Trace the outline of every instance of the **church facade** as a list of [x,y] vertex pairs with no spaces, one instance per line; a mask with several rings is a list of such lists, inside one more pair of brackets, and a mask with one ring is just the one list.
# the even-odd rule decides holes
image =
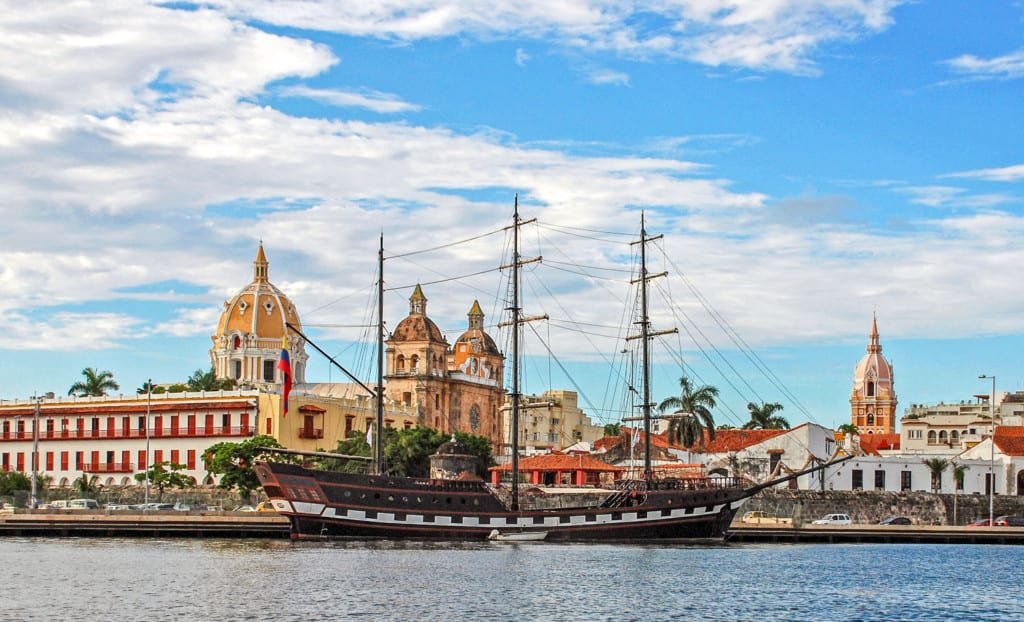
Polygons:
[[503,386],[504,358],[493,340],[484,330],[484,315],[478,302],[474,302],[468,313],[468,327],[453,344],[449,345],[439,328],[426,313],[427,298],[418,284],[409,299],[410,305],[409,315],[400,322],[387,340],[386,357],[386,395],[390,399],[415,409],[418,425],[437,429],[446,433],[461,432],[487,437],[497,450],[502,441],[500,410],[505,394]]
[[892,366],[883,355],[877,325],[877,319],[873,317],[870,339],[865,356],[860,360],[855,369],[853,387],[851,398],[851,423],[856,426],[860,434],[894,434],[896,430],[896,420],[897,398],[894,388],[894,376]]

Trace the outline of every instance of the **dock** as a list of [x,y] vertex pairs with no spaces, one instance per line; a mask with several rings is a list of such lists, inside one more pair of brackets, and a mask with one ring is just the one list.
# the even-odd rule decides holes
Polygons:
[[1014,527],[982,527],[903,525],[803,525],[797,528],[790,525],[764,525],[734,523],[728,530],[725,542],[736,543],[917,543],[952,544],[1024,544],[1024,528]]
[[126,512],[109,513],[63,512],[57,513],[37,512],[0,515],[0,537],[46,536],[51,537],[139,537],[180,538],[288,538],[290,533],[289,520],[275,513],[233,512],[203,513],[165,512]]

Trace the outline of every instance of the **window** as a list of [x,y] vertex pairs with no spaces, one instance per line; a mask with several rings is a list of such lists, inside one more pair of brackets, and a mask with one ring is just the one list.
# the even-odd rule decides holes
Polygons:
[[871,426],[875,424],[875,417],[873,413],[868,413],[867,418],[867,425]]
[[10,471],[10,457],[8,453],[3,453],[0,459],[0,470],[6,471]]
[[93,437],[99,437],[99,432],[100,422],[98,417],[93,417],[91,420],[91,433]]
[[991,495],[992,491],[993,478],[994,474],[990,473],[985,473],[985,495]]
[[270,383],[275,381],[275,374],[276,360],[264,360],[263,363],[263,378],[264,382]]
[[867,397],[874,397],[875,395],[875,383],[871,381],[870,380],[867,384]]
[[192,449],[188,449],[186,455],[187,459],[187,463],[186,465],[188,469],[193,470],[196,468],[196,450]]
[[412,372],[417,372],[419,365],[419,358],[417,355],[413,355],[410,359],[410,367]]
[[396,371],[400,373],[405,371],[405,357],[400,354],[396,358]]
[[170,462],[173,464],[180,464],[180,450],[170,450]]
[[937,435],[935,431],[931,429],[928,433],[928,444],[936,444],[937,442]]
[[222,418],[221,425],[224,430],[224,433],[230,433],[231,423],[231,417],[230,413],[222,414]]
[[402,397],[402,403],[407,406],[411,406],[411,392],[403,392]]
[[54,453],[49,451],[45,455],[45,469],[48,471],[52,471],[54,468]]
[[234,376],[237,380],[242,378],[242,365],[241,361],[234,361]]
[[69,469],[69,451],[60,451],[60,470],[65,471]]
[[874,488],[877,490],[885,490],[885,470],[876,470],[874,473]]
[[81,470],[83,466],[83,451],[76,451],[75,456],[75,470]]
[[138,466],[139,470],[146,470],[148,467],[146,457],[146,452],[143,450],[139,450],[137,453],[137,458]]
[[912,474],[910,470],[901,471],[901,491],[908,491],[912,490]]
[[162,462],[163,462],[163,450],[154,450],[153,454],[154,456],[154,464],[158,464]]
[[859,469],[854,469],[852,472],[852,489],[857,490],[863,489],[863,470]]

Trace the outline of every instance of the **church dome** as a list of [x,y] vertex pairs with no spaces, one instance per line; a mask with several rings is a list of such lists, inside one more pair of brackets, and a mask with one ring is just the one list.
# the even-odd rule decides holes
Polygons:
[[391,339],[398,341],[424,341],[445,342],[442,332],[439,328],[426,314],[426,305],[427,299],[418,283],[410,299],[410,314],[398,324],[392,333]]
[[302,338],[287,328],[288,323],[301,331],[300,317],[292,301],[279,289],[269,282],[269,265],[261,241],[254,263],[253,281],[225,303],[215,333],[212,337],[213,345],[210,351],[211,362],[218,378],[231,378],[240,384],[257,385],[277,384],[283,381],[282,373],[276,367],[286,337],[293,383],[303,383],[305,366],[307,359]]
[[882,346],[880,345],[876,319],[873,318],[871,334],[867,352],[857,365],[854,372],[854,386],[858,388],[864,386],[865,382],[871,382],[881,386],[891,386],[893,379],[893,367],[882,354]]
[[275,339],[279,341],[288,334],[286,323],[290,323],[301,330],[301,322],[294,305],[290,299],[268,280],[268,263],[261,241],[254,264],[254,280],[231,299],[226,302],[218,323],[216,334],[218,336],[236,332],[251,335],[261,339]]
[[[501,357],[501,353],[498,348],[492,337],[485,332],[483,328],[483,321],[484,315],[481,309],[478,301],[474,301],[473,305],[468,314],[469,320],[469,327],[455,342],[456,346],[461,343],[470,345],[469,352],[476,353],[497,355]],[[460,351],[457,346],[455,351]]]

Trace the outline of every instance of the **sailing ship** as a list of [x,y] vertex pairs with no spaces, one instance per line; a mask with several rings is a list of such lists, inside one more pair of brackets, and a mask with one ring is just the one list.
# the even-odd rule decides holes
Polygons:
[[[446,540],[508,540],[543,537],[547,541],[678,539],[722,538],[742,503],[761,490],[825,467],[820,465],[759,485],[738,477],[655,478],[651,458],[650,342],[653,335],[648,316],[647,284],[654,276],[647,273],[645,245],[660,236],[648,237],[642,220],[639,244],[640,321],[638,338],[641,349],[643,445],[644,464],[641,478],[616,481],[614,488],[596,489],[584,501],[558,500],[552,504],[551,495],[520,495],[519,467],[519,417],[520,411],[519,326],[526,321],[521,312],[519,296],[520,266],[525,262],[519,255],[519,229],[521,222],[517,199],[514,212],[511,275],[512,372],[511,377],[511,481],[506,485],[472,481],[389,476],[384,471],[381,434],[375,434],[373,474],[357,474],[314,469],[281,460],[258,461],[253,467],[275,510],[290,519],[293,539],[336,537],[411,538]],[[383,413],[383,306],[383,239],[379,251],[377,390],[363,387],[376,395],[377,429],[381,429]]]

